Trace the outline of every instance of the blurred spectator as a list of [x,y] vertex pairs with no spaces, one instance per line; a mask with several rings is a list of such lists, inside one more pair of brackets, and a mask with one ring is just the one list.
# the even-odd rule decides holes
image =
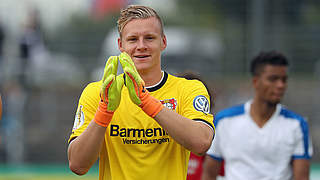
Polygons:
[[4,83],[2,98],[3,96],[3,119],[1,122],[1,136],[3,136],[3,143],[5,151],[5,160],[10,164],[21,164],[24,159],[24,115],[26,94],[20,85],[16,80],[11,80]]
[[42,36],[37,11],[32,10],[27,18],[19,44],[20,66],[16,67],[17,75],[16,72],[10,72],[9,79],[6,79],[3,83],[2,88],[4,107],[2,126],[3,140],[6,161],[11,164],[19,164],[23,163],[24,159],[25,150],[24,138],[25,113],[28,95],[29,84],[27,81],[27,71],[30,65],[30,62],[35,59],[38,53],[38,49],[41,49],[43,46]]
[[[19,44],[19,49],[21,61],[21,72],[20,77],[19,79],[21,84],[26,88],[27,86],[26,80],[26,76],[27,70],[32,62],[30,61],[37,61],[36,57],[42,54],[44,50],[44,47],[40,22],[38,14],[38,13],[39,12],[34,9],[30,11],[26,24],[25,23],[23,31]],[[40,62],[35,62],[38,63],[42,63]]]
[[310,138],[308,124],[304,118],[280,104],[287,87],[287,70],[289,64],[286,57],[280,53],[275,51],[263,52],[256,56],[251,63],[252,82],[255,92],[254,98],[243,104],[232,107],[219,112],[216,116],[215,122],[216,128],[216,136],[207,154],[204,166],[203,180],[211,180],[216,179],[222,159],[225,163],[225,179],[249,180],[266,179],[282,180],[297,179],[309,179],[310,159],[313,153]]

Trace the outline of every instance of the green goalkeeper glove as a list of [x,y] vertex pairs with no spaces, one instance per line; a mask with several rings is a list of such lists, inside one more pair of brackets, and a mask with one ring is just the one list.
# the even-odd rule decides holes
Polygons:
[[130,98],[132,102],[139,106],[146,114],[152,117],[154,117],[161,111],[164,106],[162,105],[160,101],[151,96],[148,91],[145,87],[145,84],[136,69],[134,63],[131,58],[127,53],[124,52],[119,55],[119,59],[125,74],[125,80],[126,88],[127,86],[129,92]]
[[119,75],[118,77],[117,75],[118,63],[118,57],[116,56],[111,56],[108,60],[105,67],[104,71],[100,93],[100,97],[101,99],[94,119],[96,123],[104,127],[107,127],[111,120],[114,112],[116,110],[120,103],[121,97],[121,92],[124,82],[123,77]]

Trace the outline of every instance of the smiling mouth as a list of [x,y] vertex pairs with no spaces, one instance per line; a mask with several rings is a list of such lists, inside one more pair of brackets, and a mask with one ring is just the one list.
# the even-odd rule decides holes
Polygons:
[[133,56],[136,58],[146,58],[151,56],[145,55],[141,55],[139,56]]

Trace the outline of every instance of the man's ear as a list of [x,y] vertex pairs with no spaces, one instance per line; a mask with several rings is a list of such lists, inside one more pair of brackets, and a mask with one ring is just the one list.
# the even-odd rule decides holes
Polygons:
[[124,51],[122,45],[121,38],[118,38],[118,47],[121,52],[123,52]]
[[161,51],[165,50],[167,46],[167,40],[165,35],[164,34],[162,38],[162,42],[161,47],[162,45],[161,50]]
[[255,89],[256,89],[259,78],[259,77],[255,75],[255,76],[252,77],[252,84]]

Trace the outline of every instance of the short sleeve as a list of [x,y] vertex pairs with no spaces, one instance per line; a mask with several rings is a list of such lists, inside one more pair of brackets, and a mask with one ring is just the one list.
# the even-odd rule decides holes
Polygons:
[[88,85],[86,87],[83,91],[80,97],[75,115],[74,126],[73,124],[72,132],[69,138],[68,143],[69,143],[75,138],[79,136],[87,127],[91,121],[93,119],[99,103],[100,82],[94,82],[96,83],[91,83]]
[[309,132],[309,130],[308,123],[302,118],[298,120],[300,125],[299,128],[296,129],[295,134],[295,139],[296,141],[294,149],[293,159],[309,159],[312,157],[313,153],[313,149],[311,139]]
[[205,123],[214,129],[213,120],[213,116],[210,111],[210,98],[207,90],[203,84],[203,83],[197,80],[185,80],[189,82],[185,84],[184,83],[183,91],[183,95],[182,93],[183,98],[181,114],[183,116],[197,121],[201,121]]

